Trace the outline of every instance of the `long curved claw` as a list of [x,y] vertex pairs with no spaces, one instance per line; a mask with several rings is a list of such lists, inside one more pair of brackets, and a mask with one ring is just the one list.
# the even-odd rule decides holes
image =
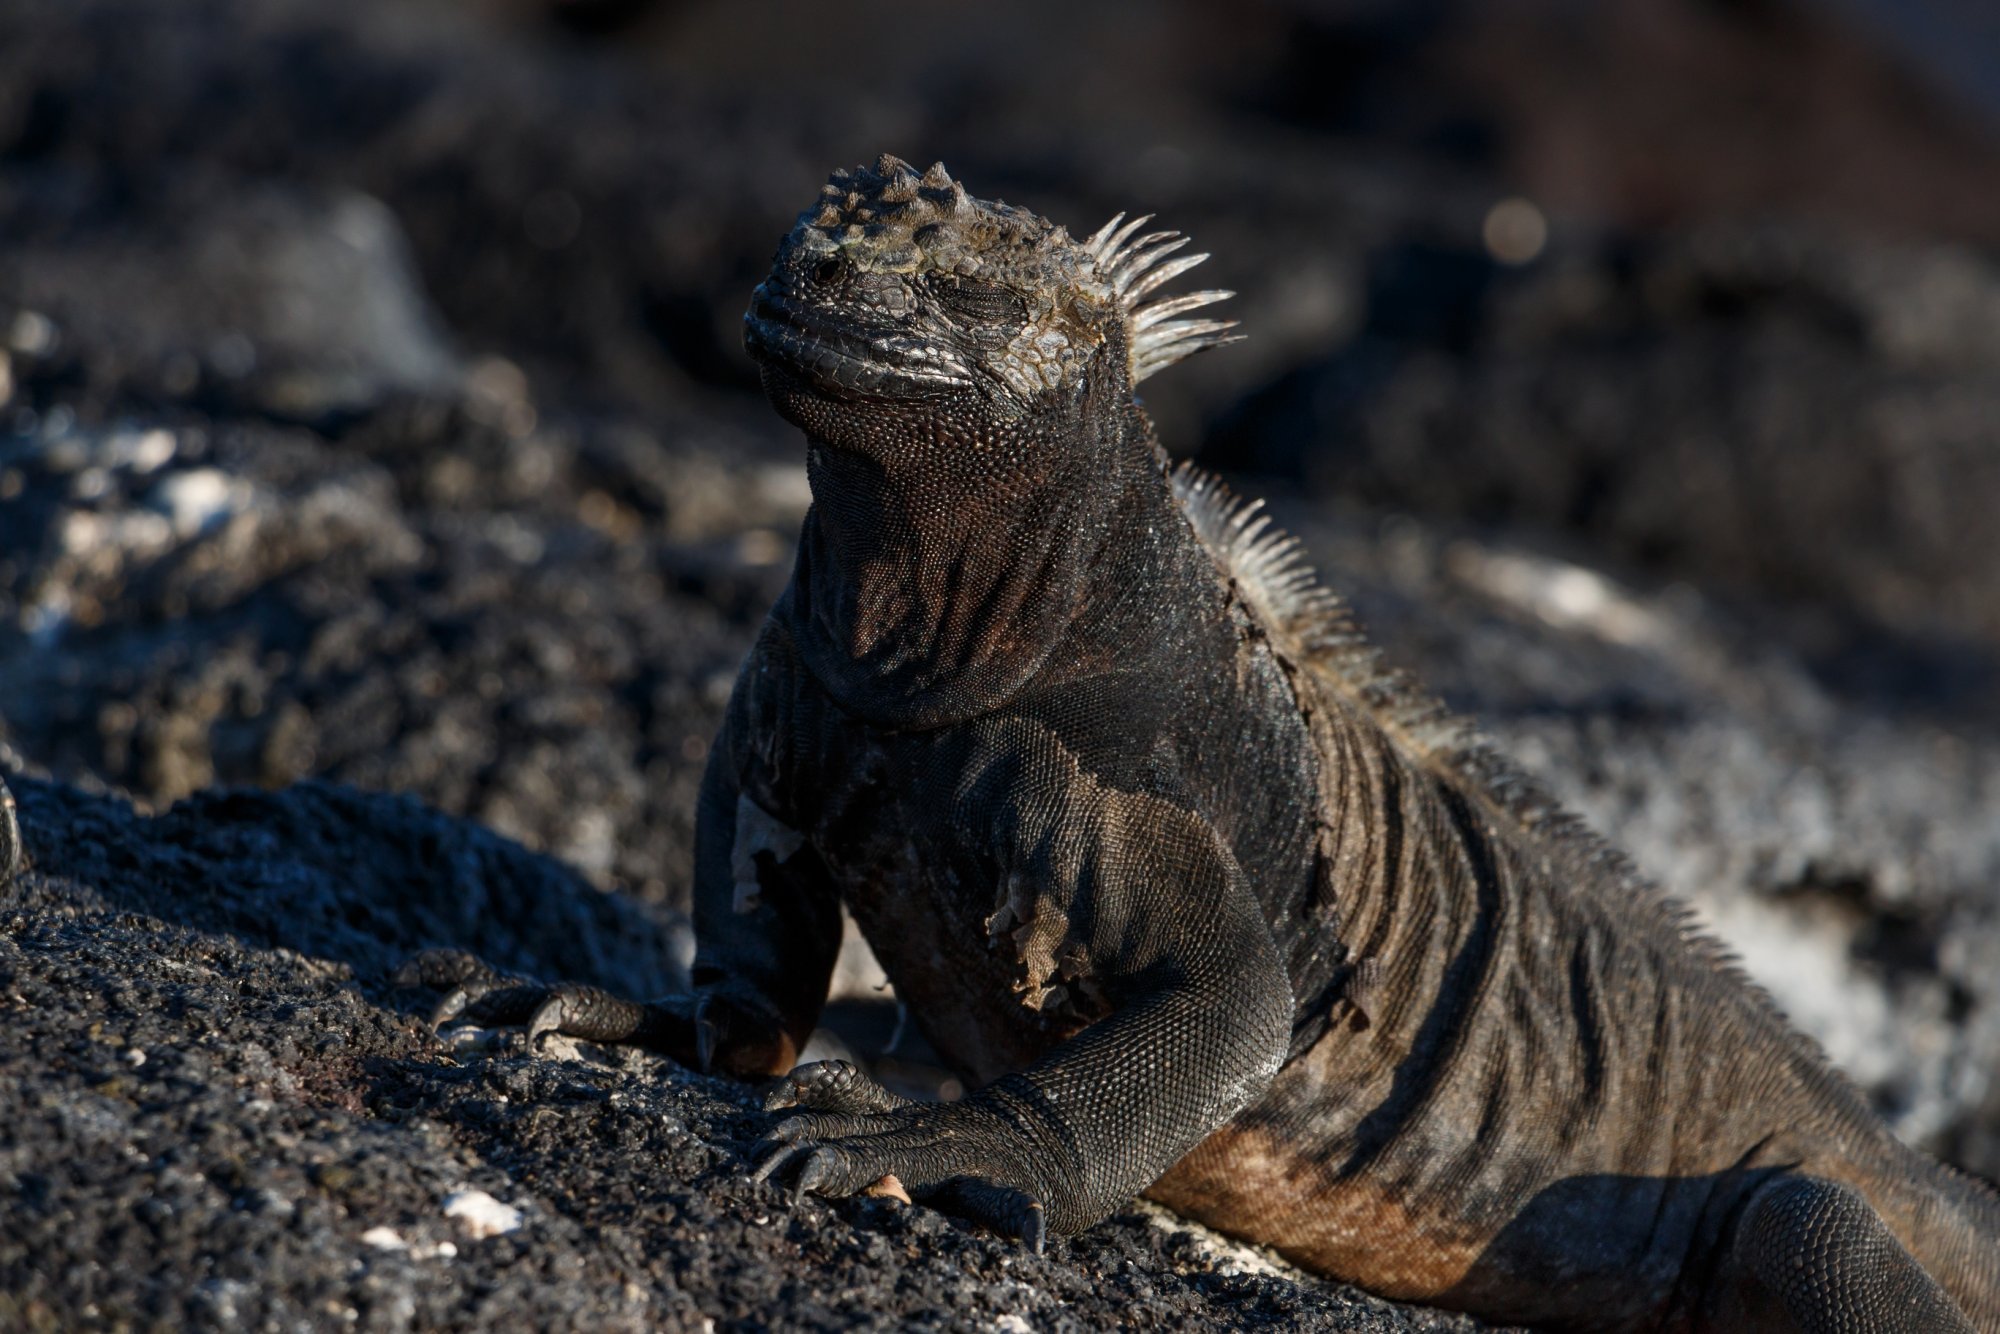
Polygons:
[[820,1187],[832,1182],[841,1175],[841,1170],[846,1164],[839,1148],[822,1147],[811,1151],[800,1171],[793,1187],[793,1199],[795,1203],[809,1193],[818,1193]]
[[1044,1253],[1048,1235],[1048,1221],[1044,1205],[1024,1190],[968,1177],[946,1183],[934,1197],[940,1206],[1015,1239],[1038,1255]]
[[439,1031],[463,1012],[472,999],[472,994],[465,986],[459,986],[450,991],[433,1006],[427,1018],[428,1023],[433,1032]]
[[769,1152],[751,1174],[751,1181],[762,1183],[769,1180],[790,1160],[806,1151],[804,1146],[794,1143],[779,1143]]
[[892,1199],[906,1205],[914,1203],[912,1197],[896,1175],[892,1173],[883,1176],[866,1188],[862,1193],[870,1197]]
[[534,1010],[526,1026],[529,1051],[540,1051],[544,1040],[548,1036],[562,1031],[566,1013],[565,994],[559,989],[554,991]]
[[1038,1256],[1044,1254],[1047,1234],[1046,1211],[1038,1201],[1030,1201],[1028,1213],[1025,1222],[1018,1235],[1020,1241]]
[[712,1073],[715,1054],[719,1043],[719,1026],[709,1014],[710,1000],[705,997],[697,1004],[692,1024],[697,1067],[702,1073]]

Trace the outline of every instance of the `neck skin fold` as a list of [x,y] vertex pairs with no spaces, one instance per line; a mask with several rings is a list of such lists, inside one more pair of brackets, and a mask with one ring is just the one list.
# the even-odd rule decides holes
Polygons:
[[941,429],[923,448],[897,449],[893,461],[814,442],[807,461],[815,502],[806,518],[793,578],[777,613],[787,618],[808,668],[844,709],[878,726],[919,730],[963,721],[999,707],[1039,676],[1088,670],[1090,626],[1099,611],[1129,601],[1132,590],[1108,585],[1116,568],[1131,582],[1130,566],[1103,556],[1125,528],[1159,524],[1159,503],[1173,504],[1144,415],[1130,404],[1098,417],[1103,437],[1087,447],[1066,432],[1087,429],[1088,411],[1063,424],[1064,436],[1030,426],[974,443]]

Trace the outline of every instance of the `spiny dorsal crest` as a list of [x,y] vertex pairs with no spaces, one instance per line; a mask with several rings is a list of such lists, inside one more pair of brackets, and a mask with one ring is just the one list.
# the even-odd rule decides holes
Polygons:
[[1423,691],[1405,674],[1386,665],[1356,623],[1345,602],[1320,582],[1298,539],[1276,526],[1264,509],[1264,501],[1239,497],[1215,476],[1184,462],[1171,474],[1173,488],[1196,533],[1234,589],[1287,656],[1330,677],[1380,722],[1398,732],[1421,755],[1452,755],[1474,744],[1472,728]]
[[1129,220],[1120,212],[1082,244],[1082,248],[1093,257],[1100,275],[1116,294],[1127,321],[1131,380],[1135,386],[1152,374],[1196,352],[1242,339],[1235,320],[1175,318],[1190,311],[1234,296],[1232,290],[1212,289],[1146,301],[1149,294],[1208,259],[1207,252],[1168,259],[1189,243],[1189,237],[1172,230],[1140,232],[1154,215],[1143,215]]

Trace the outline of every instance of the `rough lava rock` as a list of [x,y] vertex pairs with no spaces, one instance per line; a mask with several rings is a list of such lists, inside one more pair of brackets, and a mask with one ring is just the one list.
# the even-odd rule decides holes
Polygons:
[[1813,605],[1822,623],[1816,651],[1834,659],[1844,643],[1887,627],[1954,668],[1957,700],[2000,722],[2000,529],[1987,518],[2000,478],[1991,424],[2000,412],[2000,265],[1975,247],[1856,238],[1820,226],[1714,223],[1651,237],[1571,238],[1535,268],[1513,273],[1467,245],[1407,244],[1376,258],[1367,317],[1357,336],[1294,369],[1223,413],[1210,442],[1218,464],[1290,478],[1314,491],[1432,515],[1565,531],[1625,561],[1709,586]]
[[750,628],[777,589],[805,493],[802,467],[732,450],[730,429],[686,419],[675,444],[618,423],[533,421],[534,407],[503,373],[430,397],[397,395],[332,436],[271,417],[239,400],[149,410],[114,379],[114,408],[96,404],[95,363],[123,364],[85,334],[42,315],[61,343],[45,355],[15,355],[15,430],[0,433],[0,482],[7,518],[0,548],[0,738],[65,775],[93,774],[163,804],[215,783],[282,784],[309,774],[418,795],[561,854],[599,879],[684,905],[694,787]]
[[[5,889],[0,946],[0,1325],[717,1325],[1450,1328],[1224,1252],[1156,1213],[1130,1213],[1037,1261],[923,1210],[875,1202],[789,1206],[740,1171],[759,1125],[742,1091],[643,1056],[569,1047],[532,1059],[507,1037],[434,1044],[388,972],[420,944],[468,945],[509,966],[645,992],[672,984],[683,959],[695,785],[738,661],[785,574],[806,490],[797,437],[758,400],[736,331],[770,244],[831,165],[880,152],[944,156],[975,186],[1083,227],[1136,204],[1197,237],[1254,337],[1148,392],[1171,442],[1248,472],[1389,651],[1703,914],[1913,1142],[2000,1176],[2000,556],[1989,432],[2000,373],[2000,277],[1978,248],[1763,218],[1631,232],[1557,217],[1532,264],[1497,264],[1479,230],[1503,183],[1471,155],[1366,128],[1398,94],[1325,77],[1328,60],[1391,69],[1399,19],[1367,40],[1310,5],[1218,31],[1200,6],[1163,12],[1142,53],[1077,75],[1090,40],[1026,63],[945,18],[854,77],[775,16],[749,78],[708,8],[658,5],[623,46],[537,36],[526,2],[26,0],[0,10],[0,767],[18,789],[31,862]],[[891,1027],[879,1001],[847,1049],[874,1060]],[[995,60],[1017,64],[1031,88],[976,77]],[[1116,7],[1075,21],[1124,42]]]
[[1298,1275],[1151,1209],[1133,1209],[1039,1257],[926,1210],[879,1200],[790,1202],[779,1188],[749,1181],[747,1151],[768,1121],[747,1087],[690,1073],[658,1058],[561,1042],[532,1056],[516,1034],[428,1033],[419,1016],[430,999],[388,985],[396,961],[416,944],[453,942],[534,971],[624,986],[658,985],[671,940],[642,906],[598,892],[561,864],[409,800],[308,782],[277,792],[208,792],[148,819],[118,800],[15,774],[29,865],[0,888],[0,1198],[0,1327],[33,1331],[130,1325],[214,1329],[346,1325],[365,1330],[575,1328],[643,1330],[1253,1328],[1371,1331],[1474,1330],[1473,1322],[1401,1308]]

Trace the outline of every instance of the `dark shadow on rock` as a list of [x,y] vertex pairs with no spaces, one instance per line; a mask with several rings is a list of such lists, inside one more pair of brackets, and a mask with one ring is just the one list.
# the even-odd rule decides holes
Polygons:
[[57,877],[98,888],[108,906],[235,938],[254,948],[280,948],[348,965],[366,983],[380,987],[402,959],[421,947],[467,948],[503,968],[585,981],[635,996],[655,995],[678,986],[691,940],[679,915],[596,890],[573,870],[469,822],[453,819],[408,798],[367,793],[324,782],[302,782],[280,791],[228,790],[200,792],[155,817],[142,816],[116,797],[86,795],[39,780],[13,777],[29,864],[16,893],[32,898],[39,878]]

